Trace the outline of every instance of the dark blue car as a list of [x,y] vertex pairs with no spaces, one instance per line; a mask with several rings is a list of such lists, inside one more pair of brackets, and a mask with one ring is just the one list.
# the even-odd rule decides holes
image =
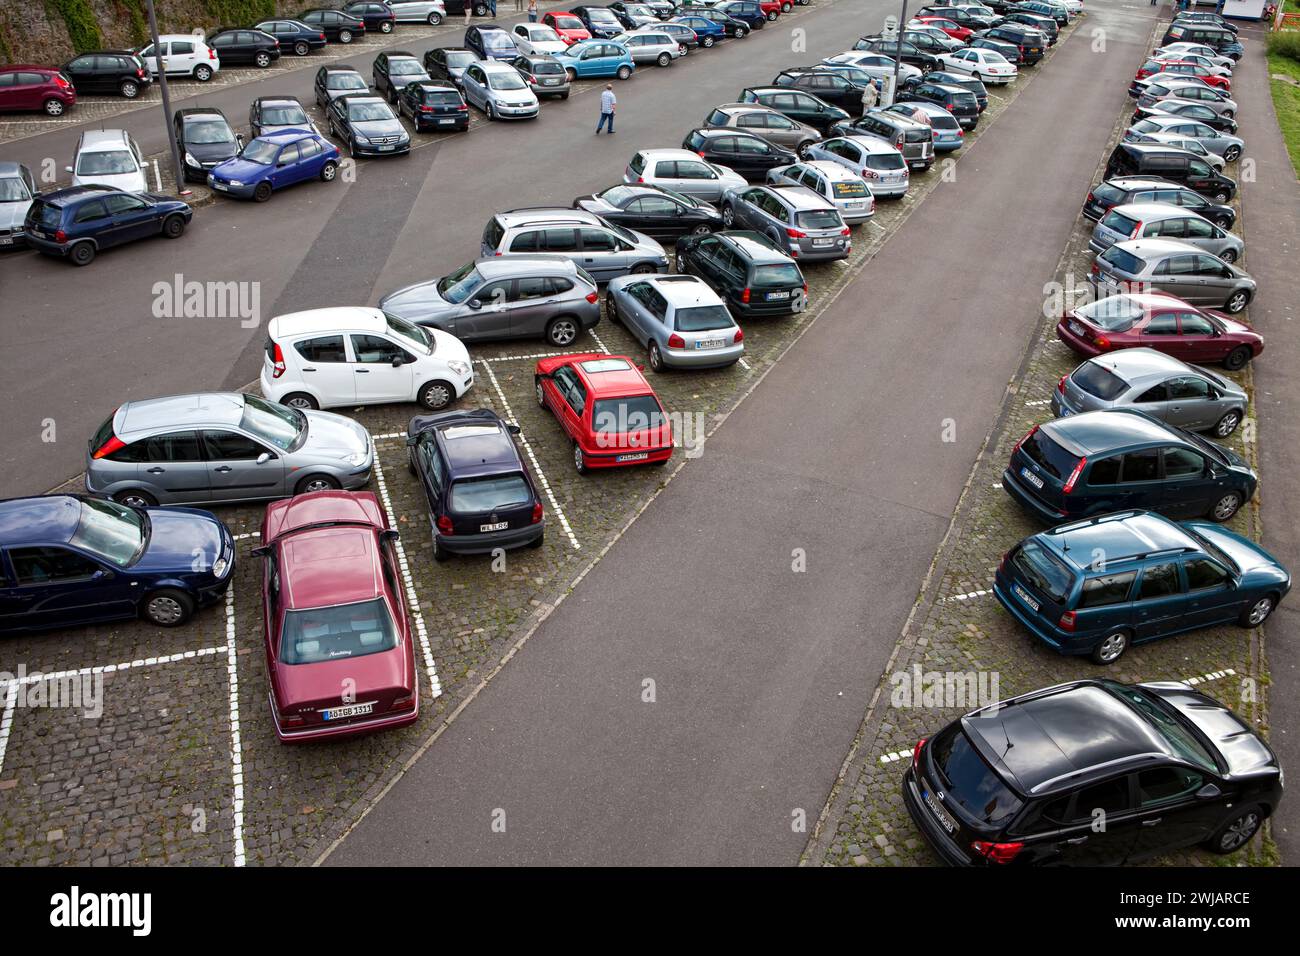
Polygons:
[[1288,592],[1292,581],[1286,569],[1257,543],[1212,523],[1200,521],[1177,523],[1149,511],[1128,511],[1061,526],[1026,538],[1004,555],[996,573],[994,592],[1001,604],[1038,638],[1062,654],[1089,655],[1096,664],[1113,664],[1130,646],[1201,628],[1233,622],[1247,628],[1261,626]]
[[252,139],[237,156],[220,164],[211,171],[208,178],[209,187],[222,194],[264,202],[278,189],[315,178],[329,183],[336,178],[340,151],[328,140],[314,132],[290,128]]
[[674,17],[668,22],[681,24],[693,29],[698,38],[700,45],[705,48],[711,47],[720,39],[724,38],[726,33],[722,24],[698,15],[684,15]]
[[23,227],[29,245],[42,253],[64,257],[77,266],[89,265],[100,250],[136,240],[159,235],[173,239],[181,236],[192,217],[192,209],[184,202],[159,195],[126,192],[115,187],[90,185],[66,188],[36,198],[29,207]]
[[1233,451],[1132,407],[1084,413],[1035,426],[1014,448],[1002,481],[1003,488],[1031,513],[1047,524],[1134,508],[1157,511],[1175,518],[1204,517],[1226,522],[1253,496],[1258,478],[1247,462]]
[[0,501],[0,632],[45,629],[139,617],[158,626],[173,627],[186,623],[196,608],[217,603],[230,583],[234,561],[234,542],[228,529],[211,513],[187,508],[134,509],[109,500],[89,497],[58,495]]

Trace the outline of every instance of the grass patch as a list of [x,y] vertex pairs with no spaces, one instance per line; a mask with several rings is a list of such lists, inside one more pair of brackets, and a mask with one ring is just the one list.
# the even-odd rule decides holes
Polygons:
[[1280,52],[1270,52],[1267,59],[1270,76],[1281,75],[1289,77],[1293,82],[1270,78],[1270,87],[1274,106],[1280,128],[1295,172],[1300,178],[1300,84],[1300,66],[1300,61]]

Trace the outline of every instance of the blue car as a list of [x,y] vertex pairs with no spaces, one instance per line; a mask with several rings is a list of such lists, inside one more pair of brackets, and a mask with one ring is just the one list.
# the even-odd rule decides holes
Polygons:
[[197,608],[217,603],[230,584],[235,556],[233,539],[227,528],[211,513],[188,508],[136,509],[108,500],[85,496],[54,495],[0,501],[0,632],[47,629],[137,617],[164,628],[183,625]]
[[1062,654],[1087,655],[1097,664],[1112,664],[1131,646],[1193,630],[1232,622],[1248,629],[1262,625],[1289,591],[1292,577],[1279,562],[1255,542],[1207,521],[1176,522],[1152,512],[1132,510],[1059,526],[1024,539],[1004,555],[996,573],[994,592],[1000,603],[1039,639]]
[[287,129],[255,138],[248,143],[237,156],[214,167],[208,177],[208,185],[220,194],[263,202],[270,198],[273,191],[315,178],[329,183],[336,178],[340,152],[334,144],[317,133],[300,129]]
[[698,38],[700,46],[704,48],[712,48],[718,40],[725,37],[726,31],[721,23],[701,16],[691,15],[682,15],[671,18],[668,22],[681,24],[693,30]]
[[100,250],[132,241],[159,235],[172,239],[181,237],[194,212],[185,202],[158,195],[126,192],[111,186],[89,185],[66,188],[35,198],[27,212],[23,226],[28,245],[45,254],[64,257],[77,266],[89,265]]
[[578,78],[615,76],[621,80],[626,80],[633,74],[635,67],[630,51],[622,44],[607,40],[591,39],[577,42],[565,50],[551,55],[565,68],[570,80]]
[[520,53],[511,36],[506,30],[493,26],[482,26],[474,25],[465,31],[463,47],[472,51],[482,60],[500,60],[509,61],[515,59]]

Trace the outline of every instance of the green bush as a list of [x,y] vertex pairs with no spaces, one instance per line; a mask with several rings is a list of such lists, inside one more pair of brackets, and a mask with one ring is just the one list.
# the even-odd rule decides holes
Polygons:
[[74,51],[78,53],[99,48],[102,44],[101,34],[94,13],[87,0],[46,0],[47,9],[52,5],[66,25]]
[[1285,30],[1268,34],[1267,47],[1268,53],[1285,56],[1300,63],[1300,31],[1294,30]]

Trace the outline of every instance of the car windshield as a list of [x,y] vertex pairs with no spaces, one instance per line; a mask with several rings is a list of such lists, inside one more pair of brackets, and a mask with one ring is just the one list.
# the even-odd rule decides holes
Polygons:
[[1144,309],[1137,301],[1123,296],[1115,296],[1095,301],[1078,309],[1077,314],[1092,324],[1106,331],[1122,332],[1130,330],[1134,323],[1144,315]]
[[958,724],[940,734],[931,745],[931,756],[947,790],[947,794],[976,819],[993,826],[998,826],[1010,819],[1022,807],[1022,802],[984,760]]
[[432,355],[435,347],[435,340],[431,333],[421,327],[389,313],[385,312],[384,315],[389,331],[398,336],[402,337],[424,349],[426,353]]
[[775,263],[758,265],[754,268],[754,286],[777,286],[802,285],[803,280],[797,266],[792,263]]
[[603,434],[613,434],[635,432],[658,427],[664,423],[664,413],[657,399],[652,395],[636,396],[597,400],[593,407],[592,421],[594,431]]
[[728,329],[734,324],[728,311],[723,305],[711,305],[682,308],[676,310],[676,330],[686,332],[697,332]]
[[1073,583],[1073,575],[1065,565],[1053,554],[1037,541],[1030,539],[1023,543],[1015,553],[1012,562],[1029,583],[1042,593],[1058,603],[1064,601],[1068,595]]
[[234,136],[228,124],[223,120],[200,120],[186,123],[185,128],[185,139],[188,143],[196,145],[234,143]]
[[262,165],[269,165],[274,162],[280,148],[278,144],[266,140],[254,139],[244,148],[240,155],[242,159]]
[[283,450],[287,450],[294,446],[305,428],[306,422],[305,416],[297,410],[250,395],[244,395],[245,405],[240,424],[243,430]]
[[512,474],[471,479],[458,480],[452,483],[448,497],[448,505],[452,512],[466,514],[497,511],[511,507],[531,503],[533,499],[531,488],[521,474]]
[[329,607],[286,611],[281,634],[279,660],[288,665],[308,664],[364,656],[394,649],[397,645],[397,629],[385,601],[381,597],[372,600]]
[[129,149],[99,152],[88,152],[80,154],[76,170],[78,175],[109,175],[134,173],[138,169],[134,155]]
[[517,90],[526,88],[526,84],[518,74],[513,72],[495,72],[488,75],[489,85],[493,90]]
[[588,8],[588,16],[593,23],[615,24],[618,22],[613,13],[608,10],[600,8]]
[[444,300],[452,304],[460,304],[467,300],[472,292],[483,282],[482,276],[477,272],[475,263],[471,262],[438,281],[436,287],[439,294]]
[[528,39],[532,42],[561,42],[559,36],[554,29],[549,26],[543,25],[531,27]]
[[1127,382],[1095,362],[1089,361],[1080,366],[1070,377],[1070,381],[1081,390],[1097,398],[1108,401],[1113,400],[1123,393],[1128,386]]
[[327,79],[327,89],[334,90],[365,90],[369,88],[362,77],[356,73],[346,72],[330,74]]
[[24,181],[16,177],[0,178],[0,202],[18,202],[30,200],[32,197]]
[[124,568],[134,563],[143,552],[147,543],[149,523],[145,513],[108,500],[87,498],[81,501],[81,516],[69,543],[118,567]]
[[1105,680],[1103,685],[1110,693],[1124,701],[1150,723],[1178,755],[1212,773],[1218,773],[1216,762],[1192,731],[1147,692],[1138,686],[1128,686]]
[[297,105],[285,105],[283,106],[272,106],[263,108],[262,121],[264,125],[275,126],[300,126],[305,127],[310,121],[302,108]]
[[424,70],[417,60],[391,60],[389,64],[389,73],[392,75],[414,75],[423,74]]
[[347,114],[349,120],[355,122],[378,121],[389,120],[393,118],[391,111],[387,105],[381,102],[348,103]]
[[555,18],[555,24],[557,28],[568,30],[577,30],[584,29],[583,22],[576,17],[570,16],[560,16]]

